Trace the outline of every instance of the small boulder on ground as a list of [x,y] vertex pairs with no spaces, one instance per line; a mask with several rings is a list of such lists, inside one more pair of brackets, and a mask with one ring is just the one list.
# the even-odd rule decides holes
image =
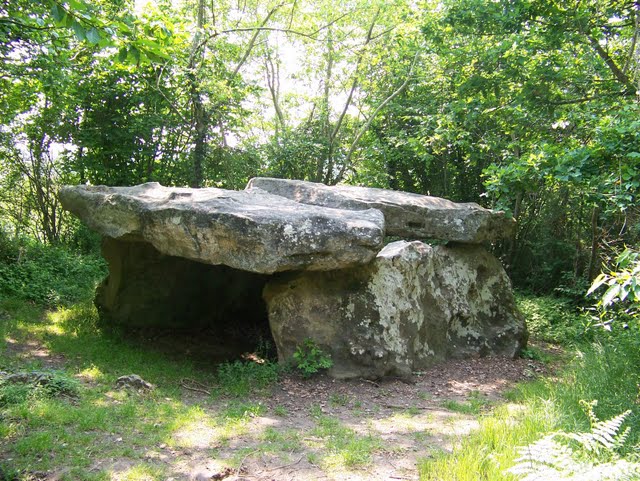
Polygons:
[[154,389],[154,386],[150,383],[141,378],[139,375],[133,374],[122,376],[116,380],[116,389],[131,389],[139,391],[148,391]]

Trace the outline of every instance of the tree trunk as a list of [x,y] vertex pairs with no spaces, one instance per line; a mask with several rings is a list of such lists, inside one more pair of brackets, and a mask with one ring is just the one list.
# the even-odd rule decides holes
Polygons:
[[206,143],[208,126],[206,113],[202,97],[197,71],[197,67],[204,59],[205,44],[201,43],[202,28],[204,24],[204,17],[205,7],[204,0],[198,0],[196,24],[197,31],[193,38],[190,57],[188,78],[190,83],[189,88],[192,106],[192,124],[195,131],[194,140],[194,148],[192,154],[192,177],[190,186],[197,189],[203,185],[203,165],[206,154]]
[[600,264],[598,261],[598,256],[600,236],[598,225],[600,210],[599,206],[594,206],[591,219],[591,252],[588,271],[588,280],[592,281],[595,277],[600,269]]
[[513,233],[511,237],[508,242],[509,248],[508,261],[507,270],[511,271],[515,263],[518,252],[518,229],[517,222],[520,216],[522,205],[523,194],[519,190],[516,194],[513,213],[513,217],[516,222],[516,228],[513,229]]

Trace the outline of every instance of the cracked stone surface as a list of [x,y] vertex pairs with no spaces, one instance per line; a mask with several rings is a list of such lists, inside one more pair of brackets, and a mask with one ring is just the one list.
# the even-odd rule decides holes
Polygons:
[[148,183],[132,187],[66,186],[59,193],[64,208],[75,214],[91,228],[104,236],[116,239],[149,242],[161,253],[215,265],[223,264],[234,268],[257,273],[271,273],[289,270],[332,270],[366,263],[373,259],[382,246],[384,234],[384,219],[379,210],[354,211],[306,205],[260,191],[232,191],[214,188],[196,189],[162,187],[159,183]]
[[457,203],[441,198],[383,189],[342,185],[332,186],[305,181],[269,178],[255,178],[250,180],[247,186],[247,191],[264,191],[306,204],[334,208],[355,210],[378,209],[384,214],[386,222],[386,235],[409,239],[433,239],[469,243],[481,243],[509,237],[515,227],[515,221],[505,216],[504,212],[486,209],[474,203]]
[[413,371],[422,370],[446,359],[492,355],[515,356],[527,342],[527,332],[524,321],[516,308],[509,279],[498,261],[481,246],[430,246],[418,241],[409,242],[399,241],[387,245],[369,266],[332,272],[311,272],[291,273],[268,282],[264,291],[272,331],[281,361],[289,359],[306,338],[310,338],[331,355],[334,362],[329,374],[338,378],[377,378],[387,376],[410,377]]

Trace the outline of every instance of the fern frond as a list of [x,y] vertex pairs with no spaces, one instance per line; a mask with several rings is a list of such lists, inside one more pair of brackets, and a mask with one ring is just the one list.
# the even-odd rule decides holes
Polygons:
[[[518,449],[519,456],[514,466],[506,471],[524,481],[623,481],[640,480],[640,463],[619,458],[616,451],[624,445],[629,435],[629,427],[621,431],[622,425],[632,411],[627,411],[605,421],[600,421],[593,412],[596,402],[584,403],[591,425],[591,431],[586,433],[568,433],[561,431],[552,433],[529,445]],[[569,443],[566,441],[575,441],[578,445]],[[585,459],[585,453],[592,454]]]

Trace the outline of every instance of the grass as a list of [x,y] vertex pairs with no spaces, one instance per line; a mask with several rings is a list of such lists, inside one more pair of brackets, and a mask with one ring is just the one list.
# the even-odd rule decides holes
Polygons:
[[[0,370],[11,372],[42,370],[52,373],[53,381],[47,388],[23,384],[0,384],[0,479],[27,481],[40,473],[55,472],[61,480],[91,479],[161,480],[170,476],[167,466],[154,464],[146,457],[149,452],[172,450],[198,452],[213,457],[220,448],[234,452],[225,460],[229,466],[240,466],[246,458],[256,455],[274,456],[286,463],[292,462],[292,456],[305,456],[323,469],[360,469],[371,464],[374,453],[382,448],[382,440],[373,434],[360,434],[325,414],[319,405],[312,406],[309,413],[316,425],[313,431],[314,440],[305,439],[299,431],[269,425],[256,432],[249,432],[254,418],[264,416],[282,420],[291,415],[285,406],[275,406],[271,414],[260,398],[268,395],[279,374],[278,365],[267,362],[261,364],[237,362],[222,365],[216,370],[201,370],[188,359],[171,359],[163,353],[122,339],[103,335],[99,330],[95,309],[87,303],[48,311],[16,298],[0,301],[1,324]],[[65,360],[53,369],[35,358],[26,362],[19,349],[26,349],[33,341]],[[120,375],[136,373],[157,387],[149,392],[115,390],[115,381]],[[210,388],[211,396],[197,395],[196,401],[185,398],[181,383],[185,379],[197,380],[198,385]],[[331,406],[347,406],[352,400],[346,395],[336,394],[328,401]],[[250,447],[232,447],[240,437],[250,441]]]
[[328,469],[343,468],[356,468],[368,465],[371,461],[374,452],[382,448],[382,442],[380,438],[372,434],[362,435],[345,426],[338,420],[332,417],[324,415],[316,415],[316,427],[312,430],[312,434],[321,439],[328,452],[318,461]]
[[469,394],[467,401],[446,400],[441,403],[441,406],[449,410],[463,414],[474,415],[478,415],[488,410],[491,404],[485,399],[482,396],[478,391],[474,391]]
[[219,392],[239,397],[243,397],[248,395],[255,390],[263,391],[270,386],[278,379],[279,367],[277,364],[266,361],[261,364],[250,362],[234,361],[236,362],[222,364],[218,369],[218,379],[220,386]]
[[[640,333],[637,327],[625,330],[614,328],[613,332],[590,333],[581,340],[575,334],[580,330],[571,325],[562,335],[561,312],[554,311],[552,320],[540,317],[535,320],[533,330],[545,326],[555,325],[555,336],[565,337],[574,348],[572,361],[555,377],[522,384],[507,394],[507,402],[480,416],[480,428],[460,441],[451,453],[441,452],[422,460],[419,465],[420,480],[425,481],[473,481],[483,479],[495,481],[520,479],[505,471],[517,460],[517,446],[525,446],[556,430],[571,432],[589,431],[590,423],[581,401],[598,401],[595,413],[599,419],[609,419],[629,409],[631,413],[626,424],[630,429],[629,439],[621,455],[630,454],[640,441],[640,410],[638,404],[638,387],[640,383]],[[478,415],[484,410],[477,400],[471,399],[464,403],[448,403],[446,407],[455,411]],[[542,316],[551,303],[543,299],[541,305],[529,310]],[[530,297],[526,302],[534,304]]]
[[[49,385],[42,387],[26,384],[0,384],[0,479],[29,479],[30,473],[61,470],[60,479],[111,479],[109,459],[126,459],[129,466],[118,474],[119,479],[165,479],[165,470],[144,460],[144,455],[152,446],[193,447],[203,449],[243,432],[250,417],[264,414],[265,408],[260,403],[239,399],[243,394],[260,398],[278,376],[272,365],[247,366],[237,363],[215,373],[199,370],[187,359],[176,362],[163,354],[123,340],[103,336],[96,327],[96,312],[90,305],[82,304],[47,312],[20,299],[0,301],[1,322],[0,371],[17,372],[46,369],[54,378]],[[196,405],[182,401],[180,383],[183,378],[193,378],[217,388],[216,396],[227,396],[230,400],[225,409],[211,397],[201,397]],[[64,365],[52,370],[37,360],[25,363],[16,346],[24,346],[34,340],[54,353],[64,356]],[[115,381],[120,375],[135,373],[158,387],[147,394],[114,390]],[[217,410],[217,416],[206,413]],[[101,467],[92,466],[101,462]]]

